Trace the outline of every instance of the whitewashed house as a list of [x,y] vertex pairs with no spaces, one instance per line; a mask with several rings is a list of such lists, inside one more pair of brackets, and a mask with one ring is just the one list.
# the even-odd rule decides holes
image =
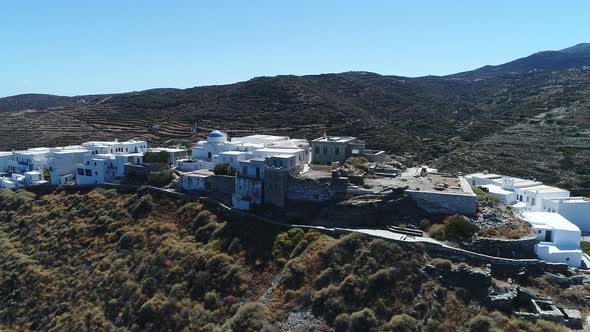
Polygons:
[[47,164],[48,170],[49,171],[51,184],[56,185],[66,184],[72,182],[76,176],[77,165],[83,163],[85,155],[89,154],[89,150],[86,149],[80,146],[81,147],[68,147],[60,149],[56,149],[52,152]]
[[543,203],[544,208],[544,212],[557,213],[562,216],[575,225],[581,230],[584,235],[590,233],[590,199],[583,197],[568,197],[566,198],[555,198],[545,199]]
[[214,173],[208,170],[195,170],[197,171],[183,172],[179,172],[181,181],[182,188],[187,191],[205,191],[210,189],[210,177],[214,175]]
[[13,152],[0,152],[0,172],[4,172],[8,171],[9,161],[13,160]]
[[35,148],[22,151],[17,151],[13,152],[13,159],[8,161],[8,171],[12,173],[23,174],[28,171],[32,171],[41,169],[47,166],[47,164],[50,154],[50,148]]
[[572,267],[580,267],[582,259],[582,253],[580,246],[581,231],[578,227],[557,213],[539,212],[523,212],[522,215],[533,227],[539,239],[539,243],[535,245],[535,252],[539,258],[549,262],[564,263]]
[[131,140],[123,142],[116,141],[110,142],[87,142],[82,146],[91,152],[86,154],[82,164],[78,164],[76,168],[76,183],[80,185],[86,185],[95,184],[103,182],[112,182],[125,176],[125,165],[128,164],[142,165],[144,153],[148,151],[147,142]]

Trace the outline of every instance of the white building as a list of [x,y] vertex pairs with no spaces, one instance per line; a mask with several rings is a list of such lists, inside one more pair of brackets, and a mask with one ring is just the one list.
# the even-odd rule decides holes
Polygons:
[[0,152],[0,172],[8,171],[9,161],[13,160],[13,152]]
[[13,159],[8,161],[8,171],[12,173],[23,174],[28,171],[32,171],[41,169],[47,166],[47,164],[50,154],[50,148],[35,148],[22,151],[17,151],[13,152]]
[[557,213],[539,212],[523,212],[522,215],[533,227],[539,239],[539,243],[535,245],[535,251],[538,257],[548,262],[563,263],[567,264],[572,267],[580,267],[582,258],[582,252],[580,249],[580,242],[581,232],[579,228]]
[[68,147],[60,149],[56,149],[52,152],[47,164],[50,175],[51,184],[56,185],[66,184],[73,181],[76,175],[76,169],[78,164],[83,163],[85,155],[89,154],[89,150],[85,149],[81,147]]
[[545,213],[546,212],[557,213],[562,216],[575,225],[585,234],[590,233],[590,199],[583,197],[568,197],[566,198],[557,198],[545,199],[543,203]]
[[128,164],[142,165],[144,153],[148,151],[147,142],[131,140],[123,142],[116,141],[110,142],[87,142],[82,145],[91,153],[84,155],[83,163],[76,166],[76,183],[80,185],[86,185],[95,184],[103,182],[112,182],[125,176],[125,165]]
[[209,189],[209,179],[214,173],[208,170],[196,170],[198,171],[183,172],[179,172],[180,174],[181,184],[183,189],[189,191],[205,191]]

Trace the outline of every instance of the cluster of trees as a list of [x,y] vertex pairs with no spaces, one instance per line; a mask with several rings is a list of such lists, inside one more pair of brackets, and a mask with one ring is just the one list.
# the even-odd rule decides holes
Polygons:
[[[351,234],[338,239],[317,232],[283,228],[250,220],[224,221],[199,203],[175,200],[150,191],[130,192],[99,189],[80,191],[70,188],[61,188],[52,193],[37,196],[25,191],[0,190],[0,305],[0,330],[46,330],[213,331],[277,331],[290,313],[310,306],[314,315],[323,319],[326,325],[338,331],[453,331],[459,328],[481,331],[518,328],[530,331],[551,331],[559,328],[545,323],[531,324],[486,311],[466,290],[449,289],[422,271],[429,259],[418,246],[414,251],[403,250],[398,245],[359,234]],[[433,262],[442,266],[451,262]]]

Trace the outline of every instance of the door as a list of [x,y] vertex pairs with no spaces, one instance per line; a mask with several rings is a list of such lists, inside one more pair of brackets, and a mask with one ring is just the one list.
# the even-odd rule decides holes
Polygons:
[[547,230],[545,234],[545,242],[552,242],[551,238],[552,232],[553,231]]

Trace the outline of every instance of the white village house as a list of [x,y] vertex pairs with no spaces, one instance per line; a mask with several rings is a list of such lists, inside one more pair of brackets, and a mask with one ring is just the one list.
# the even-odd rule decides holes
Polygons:
[[582,252],[580,248],[580,241],[582,232],[590,232],[590,201],[583,197],[570,197],[570,192],[561,188],[545,185],[538,181],[505,176],[484,172],[465,175],[466,180],[473,186],[482,188],[505,204],[511,207],[532,225],[539,238],[540,243],[535,246],[535,250],[538,256],[547,261],[564,263],[576,267],[580,266]]
[[522,212],[523,216],[533,227],[539,239],[539,243],[535,245],[535,252],[539,258],[547,261],[567,264],[573,267],[580,267],[582,259],[582,252],[580,248],[580,242],[581,232],[579,228],[557,213],[541,212]]
[[131,140],[123,142],[114,141],[110,142],[88,142],[83,144],[83,147],[91,153],[84,155],[83,163],[76,165],[76,184],[83,185],[96,184],[102,182],[112,182],[116,179],[125,177],[125,165],[129,163],[137,165],[143,164],[143,159],[144,153],[148,151],[148,146],[146,141],[141,141]]

